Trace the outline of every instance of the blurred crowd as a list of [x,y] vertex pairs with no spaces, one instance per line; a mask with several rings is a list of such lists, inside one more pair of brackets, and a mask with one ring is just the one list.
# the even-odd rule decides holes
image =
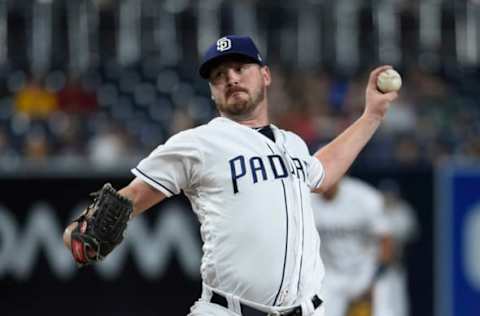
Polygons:
[[477,102],[480,89],[480,40],[475,35],[480,16],[466,13],[480,10],[479,1],[393,1],[303,0],[294,2],[260,1],[127,0],[123,1],[97,0],[72,1],[0,1],[0,42],[6,43],[0,50],[0,168],[7,169],[18,162],[69,162],[108,167],[135,162],[175,132],[207,122],[218,113],[209,96],[208,85],[196,74],[199,56],[218,34],[248,34],[255,39],[273,73],[273,85],[270,90],[272,121],[281,127],[297,132],[306,140],[312,151],[334,137],[361,114],[364,104],[364,91],[369,69],[384,63],[394,64],[403,76],[404,85],[383,126],[364,150],[356,163],[375,167],[433,165],[445,159],[474,159],[480,157],[480,108]]
[[[480,131],[480,108],[477,102],[479,88],[478,75],[472,74],[463,74],[461,79],[448,78],[439,74],[435,75],[418,67],[407,69],[402,69],[403,83],[399,98],[392,106],[381,128],[359,158],[359,163],[376,167],[393,166],[435,165],[446,159],[465,160],[480,158],[480,143],[477,136]],[[323,72],[308,74],[286,74],[275,68],[274,75],[277,79],[272,90],[273,102],[278,110],[274,115],[281,126],[296,131],[306,140],[312,150],[331,140],[362,114],[364,106],[364,92],[368,77],[367,69],[357,77],[343,78]]]
[[43,78],[32,78],[22,71],[11,72],[4,81],[0,103],[0,144],[1,160],[8,163],[20,160],[38,163],[52,159],[93,164],[98,167],[112,167],[137,160],[168,138],[171,134],[207,121],[213,114],[214,109],[207,98],[196,91],[191,83],[182,80],[174,69],[162,69],[152,74],[137,67],[106,66],[97,72],[78,77],[68,77],[63,71],[53,71]]
[[[67,76],[63,71],[54,71],[41,78],[33,78],[23,71],[8,71],[1,79],[0,116],[0,144],[1,160],[47,161],[53,157],[65,160],[71,159],[108,167],[139,159],[176,132],[206,122],[218,114],[209,97],[208,84],[196,77],[195,71],[184,76],[181,70],[174,67],[160,67],[144,62],[136,66],[122,67],[115,64],[106,65],[97,71],[78,77]],[[358,163],[376,166],[400,166],[433,165],[447,158],[462,159],[480,158],[480,108],[477,102],[479,84],[474,75],[463,74],[462,79],[448,78],[438,74],[434,75],[418,68],[400,69],[404,82],[399,98],[388,114],[382,127],[361,155]],[[269,96],[272,107],[272,120],[277,126],[297,132],[307,143],[312,151],[334,137],[361,114],[364,106],[364,91],[368,74],[368,69],[355,76],[343,77],[327,71],[294,71],[272,65],[273,81]]]

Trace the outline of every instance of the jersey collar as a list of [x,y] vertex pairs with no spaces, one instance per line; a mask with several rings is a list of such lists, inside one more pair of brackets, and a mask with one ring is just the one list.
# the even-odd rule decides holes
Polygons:
[[[216,123],[232,125],[248,130],[253,133],[258,134],[260,134],[259,133],[250,127],[239,123],[233,120],[223,116],[219,116],[211,120],[209,124],[216,124]],[[271,143],[279,145],[281,143],[283,143],[284,137],[285,136],[281,133],[279,128],[273,124],[269,123],[273,131],[275,138],[276,141],[274,142],[268,138],[262,135],[259,135],[267,141]]]

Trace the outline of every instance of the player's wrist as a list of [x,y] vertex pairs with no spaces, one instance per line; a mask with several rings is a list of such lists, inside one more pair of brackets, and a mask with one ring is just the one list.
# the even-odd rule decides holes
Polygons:
[[384,115],[370,111],[367,108],[360,118],[360,120],[364,121],[365,123],[374,127],[378,127],[381,123],[383,119]]

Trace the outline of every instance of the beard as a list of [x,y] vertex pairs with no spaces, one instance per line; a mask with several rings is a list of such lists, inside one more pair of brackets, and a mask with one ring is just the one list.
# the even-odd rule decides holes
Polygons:
[[263,85],[249,95],[248,92],[243,92],[249,97],[243,98],[233,98],[230,96],[226,99],[225,103],[216,102],[217,109],[222,113],[228,116],[237,117],[241,118],[248,117],[258,106],[265,98],[265,89]]

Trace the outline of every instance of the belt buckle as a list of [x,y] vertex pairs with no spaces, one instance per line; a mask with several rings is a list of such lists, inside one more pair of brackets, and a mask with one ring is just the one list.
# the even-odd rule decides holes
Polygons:
[[275,312],[271,312],[266,315],[268,316],[281,316],[280,312],[274,311]]

